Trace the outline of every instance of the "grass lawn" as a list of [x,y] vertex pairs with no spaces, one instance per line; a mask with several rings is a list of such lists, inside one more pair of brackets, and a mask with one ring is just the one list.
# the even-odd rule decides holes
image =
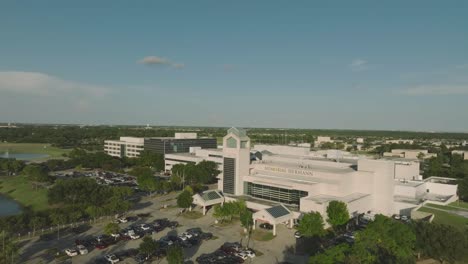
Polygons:
[[460,206],[452,205],[450,204],[446,206],[442,205],[435,204],[429,203],[426,205],[429,206],[442,209],[445,210],[452,210],[456,211],[457,210],[464,211],[468,211],[468,208],[465,208]]
[[189,211],[184,213],[181,215],[185,218],[190,219],[197,219],[203,217],[203,214],[201,212],[197,211]]
[[49,144],[35,143],[0,143],[0,153],[3,153],[7,151],[11,153],[27,153],[42,154],[46,154],[50,156],[47,158],[42,158],[37,160],[44,160],[52,158],[63,158],[62,154],[67,153],[71,151],[70,149],[62,149],[54,147]]
[[423,207],[418,210],[419,211],[430,213],[432,213],[435,215],[434,222],[437,223],[455,226],[455,227],[462,228],[466,227],[468,224],[468,219],[460,216],[449,213],[435,209],[424,207]]
[[30,207],[34,210],[42,210],[48,208],[47,194],[47,190],[43,189],[33,190],[32,186],[25,176],[10,176],[8,177],[0,177],[0,193],[4,194],[12,198],[18,202],[23,206]]
[[276,237],[272,235],[274,234],[271,232],[260,230],[253,230],[251,236],[251,238],[257,241],[267,241],[271,240]]
[[453,202],[449,204],[450,206],[462,208],[468,210],[468,202],[456,201],[457,202]]

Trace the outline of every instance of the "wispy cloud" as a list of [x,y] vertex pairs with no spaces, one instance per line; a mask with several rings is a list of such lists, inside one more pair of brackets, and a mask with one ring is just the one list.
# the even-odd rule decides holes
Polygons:
[[185,66],[185,64],[181,63],[177,63],[172,61],[165,58],[160,57],[156,56],[147,56],[142,59],[138,60],[138,62],[136,63],[153,66],[156,65],[165,65],[173,67],[178,69],[186,67]]
[[353,71],[362,71],[367,69],[368,67],[368,61],[367,61],[363,59],[358,59],[360,58],[353,60],[349,66]]
[[6,71],[0,72],[0,92],[4,91],[24,94],[50,96],[51,95],[56,95],[59,93],[77,93],[92,96],[102,96],[110,92],[110,88],[102,86],[65,80],[57,77],[42,73],[36,72]]
[[424,95],[468,95],[468,84],[466,85],[422,85],[409,87],[405,89],[400,91],[400,94],[413,95],[413,96]]

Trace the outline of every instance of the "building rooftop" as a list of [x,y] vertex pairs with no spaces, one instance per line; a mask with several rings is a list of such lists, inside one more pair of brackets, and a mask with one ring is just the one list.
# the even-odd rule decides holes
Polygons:
[[292,213],[286,207],[281,204],[277,205],[266,209],[264,210],[274,218],[279,218],[287,215]]
[[404,186],[416,187],[422,184],[424,184],[424,181],[395,181],[395,185]]
[[339,196],[326,195],[320,194],[322,195],[317,195],[304,198],[304,199],[313,201],[317,203],[322,204],[333,200],[342,201],[348,203],[352,202],[365,197],[369,196],[369,194],[357,193],[353,193],[348,195],[339,197]]

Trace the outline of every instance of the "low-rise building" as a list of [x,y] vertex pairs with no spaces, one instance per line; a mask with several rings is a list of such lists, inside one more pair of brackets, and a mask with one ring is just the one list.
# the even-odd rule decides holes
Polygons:
[[453,155],[456,154],[454,155],[459,155],[463,157],[464,160],[468,160],[468,151],[462,150],[454,150],[450,153]]
[[385,157],[398,157],[408,159],[428,159],[433,157],[437,157],[437,153],[429,153],[428,150],[420,149],[394,149],[390,152],[387,152],[383,153],[384,158]]

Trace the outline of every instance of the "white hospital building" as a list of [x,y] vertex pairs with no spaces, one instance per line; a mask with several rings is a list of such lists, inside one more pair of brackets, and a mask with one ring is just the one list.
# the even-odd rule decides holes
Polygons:
[[[223,150],[213,150],[217,163],[222,165],[222,172],[219,177],[217,194],[222,194],[225,201],[236,199],[244,199],[248,207],[256,211],[254,217],[256,222],[265,221],[274,224],[298,219],[302,213],[313,211],[321,212],[325,219],[327,204],[335,199],[346,203],[351,216],[370,211],[386,215],[399,214],[410,215],[412,210],[418,208],[427,202],[442,204],[446,204],[457,200],[457,186],[451,178],[431,177],[423,180],[419,170],[419,162],[415,160],[406,160],[401,158],[375,159],[366,158],[334,160],[319,158],[308,148],[260,145],[258,150],[252,146],[249,138],[243,129],[231,128],[223,139]],[[213,204],[209,197],[220,201],[219,195],[206,193],[196,197],[196,203],[204,208]],[[186,158],[195,161],[196,152],[192,155],[171,154],[170,159],[182,161]]]

